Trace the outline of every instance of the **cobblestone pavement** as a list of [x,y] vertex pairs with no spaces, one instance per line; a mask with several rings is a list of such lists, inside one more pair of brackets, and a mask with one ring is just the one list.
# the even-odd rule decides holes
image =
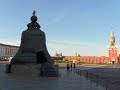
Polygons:
[[95,83],[91,83],[90,81],[85,79],[84,77],[80,77],[80,76],[72,72],[67,72],[65,68],[60,68],[60,77],[40,77],[39,75],[36,77],[26,74],[22,75],[20,74],[16,74],[12,73],[8,74],[5,73],[5,65],[1,64],[0,65],[0,90],[104,90],[106,89],[100,86],[96,86],[96,84]]

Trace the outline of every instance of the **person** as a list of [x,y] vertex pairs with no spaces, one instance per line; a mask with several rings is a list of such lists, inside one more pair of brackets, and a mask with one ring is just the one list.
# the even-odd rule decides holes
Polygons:
[[73,67],[75,70],[75,63],[73,63]]
[[68,72],[69,70],[69,63],[68,62],[66,67]]
[[71,70],[72,72],[72,62],[70,66]]

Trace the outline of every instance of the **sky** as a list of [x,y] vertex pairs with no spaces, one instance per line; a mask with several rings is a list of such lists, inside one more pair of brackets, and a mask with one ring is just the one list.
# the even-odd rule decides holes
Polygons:
[[62,51],[63,55],[70,56],[74,56],[76,52],[82,56],[108,56],[108,50],[110,34],[113,30],[116,39],[116,43],[118,50],[118,54],[120,50],[120,0],[1,0],[0,3],[0,43],[14,45],[20,46],[21,38],[21,33],[25,30],[27,29],[27,24],[30,23],[30,18],[32,15],[33,10],[36,10],[36,16],[38,17],[38,21],[37,21],[41,26],[41,30],[45,32],[46,36],[46,40],[47,48],[50,54],[51,55],[55,55],[56,52],[61,53]]

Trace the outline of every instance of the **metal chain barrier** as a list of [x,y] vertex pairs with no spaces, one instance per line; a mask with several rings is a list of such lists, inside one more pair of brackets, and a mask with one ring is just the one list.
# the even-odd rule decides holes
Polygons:
[[[84,76],[86,79],[91,81],[91,83],[96,83],[96,86],[102,86],[105,87],[106,90],[110,90],[111,89],[111,90],[119,90],[120,89],[120,82],[119,81],[114,81],[112,80],[112,81],[111,80],[108,80],[108,78],[105,77],[102,77],[102,76],[98,75],[98,73],[97,74],[94,74],[95,73],[89,72],[87,70],[80,70],[81,69],[76,68],[73,70],[75,74],[75,73],[81,77],[81,76]],[[113,87],[112,88],[110,86],[112,85]],[[115,88],[119,88],[119,89],[115,89]],[[112,89],[112,88],[114,88],[114,89]],[[100,81],[102,81],[100,82]],[[114,87],[115,87],[115,88]],[[108,88],[109,88],[109,89]]]

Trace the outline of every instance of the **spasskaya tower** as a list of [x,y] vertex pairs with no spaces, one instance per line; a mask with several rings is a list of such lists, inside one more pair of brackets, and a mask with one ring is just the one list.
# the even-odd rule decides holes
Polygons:
[[108,53],[109,51],[109,62],[113,64],[118,62],[118,52],[115,41],[115,37],[113,32],[111,32],[110,39],[110,43]]

